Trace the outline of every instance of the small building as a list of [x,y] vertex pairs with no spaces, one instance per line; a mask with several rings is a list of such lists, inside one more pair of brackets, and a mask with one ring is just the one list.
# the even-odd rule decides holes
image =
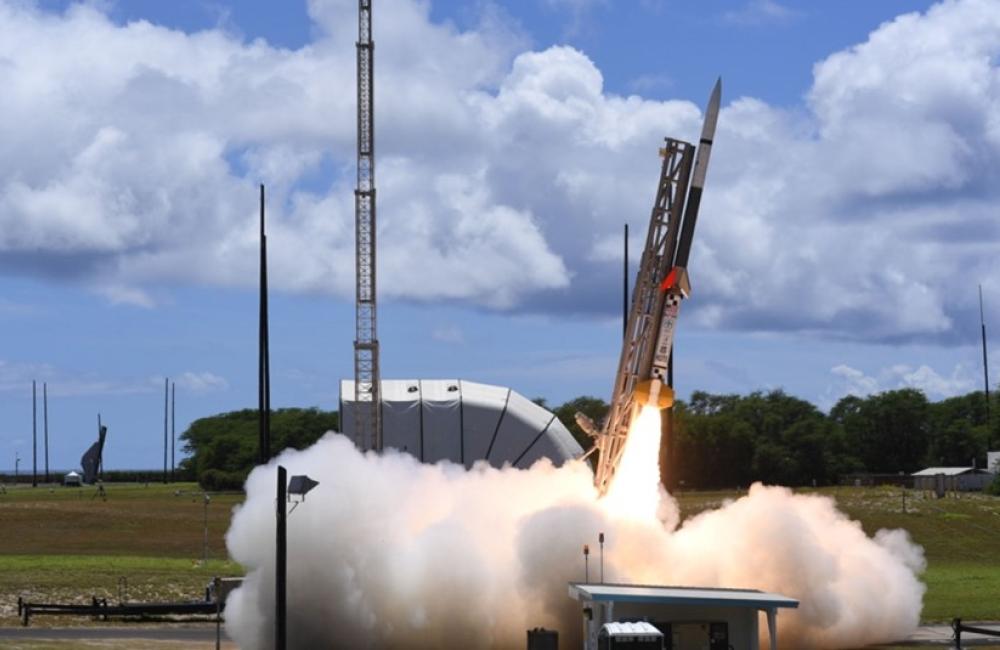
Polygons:
[[939,496],[950,491],[981,491],[992,482],[994,477],[989,471],[972,467],[931,467],[912,474],[914,481],[914,489],[935,491]]
[[582,603],[585,623],[584,650],[598,650],[602,631],[608,624],[639,621],[649,623],[663,634],[665,648],[672,650],[728,650],[732,647],[748,650],[759,650],[758,613],[766,614],[771,650],[777,649],[776,611],[781,608],[798,608],[798,600],[757,590],[609,584],[569,583],[569,595]]
[[70,471],[64,476],[63,480],[64,486],[69,487],[82,487],[82,478],[80,474],[74,471]]
[[989,451],[987,454],[987,470],[994,474],[1000,473],[1000,451]]

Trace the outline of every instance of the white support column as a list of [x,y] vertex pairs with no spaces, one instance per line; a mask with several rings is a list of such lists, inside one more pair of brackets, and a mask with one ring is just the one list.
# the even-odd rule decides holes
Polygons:
[[768,626],[770,650],[777,650],[776,608],[771,608],[766,611]]

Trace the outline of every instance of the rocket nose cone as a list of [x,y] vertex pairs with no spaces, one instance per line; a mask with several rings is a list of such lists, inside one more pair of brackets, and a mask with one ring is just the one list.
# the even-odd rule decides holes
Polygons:
[[710,97],[709,104],[710,109],[718,110],[721,100],[722,80],[720,76],[714,86]]

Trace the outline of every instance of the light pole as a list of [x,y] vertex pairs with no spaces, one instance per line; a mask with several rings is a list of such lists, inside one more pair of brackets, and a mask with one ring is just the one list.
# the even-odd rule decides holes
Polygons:
[[304,502],[305,495],[320,483],[304,475],[295,475],[288,482],[286,469],[279,465],[277,469],[277,514],[276,537],[276,597],[275,650],[286,650],[286,613],[287,553],[287,503],[292,495],[299,495]]
[[203,566],[207,566],[209,537],[208,520],[208,509],[211,499],[210,495],[207,493],[203,493],[204,515],[204,530],[203,553]]
[[15,486],[18,482],[19,471],[19,467],[20,459],[19,452],[15,452]]

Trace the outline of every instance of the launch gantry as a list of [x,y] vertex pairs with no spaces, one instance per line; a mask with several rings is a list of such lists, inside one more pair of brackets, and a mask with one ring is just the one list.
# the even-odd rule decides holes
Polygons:
[[672,377],[670,371],[674,334],[681,301],[690,294],[687,265],[721,101],[721,79],[714,88],[707,107],[699,147],[670,137],[660,151],[663,161],[646,241],[634,289],[608,415],[600,428],[583,414],[577,414],[577,422],[596,440],[587,455],[598,453],[595,484],[601,493],[606,492],[621,460],[629,430],[641,407],[647,405],[669,410],[673,404]]
[[376,306],[376,209],[373,104],[373,52],[371,0],[359,0],[359,35],[357,43],[357,183],[355,193],[356,241],[356,337],[354,343],[355,388],[354,419],[355,444],[362,450],[382,450],[382,431],[379,405],[380,394],[379,344],[377,339]]

